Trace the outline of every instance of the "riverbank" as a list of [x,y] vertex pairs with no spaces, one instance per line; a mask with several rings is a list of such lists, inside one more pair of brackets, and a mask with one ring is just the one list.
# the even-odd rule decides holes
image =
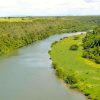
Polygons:
[[[57,41],[50,47],[52,47],[50,52],[49,50],[49,52],[52,60],[53,68],[55,69],[56,73],[57,76],[62,79],[68,84],[70,84],[70,87],[76,89],[78,89],[86,95],[89,99],[96,100],[100,100],[100,78],[99,80],[100,74],[100,66],[99,64],[95,64],[95,63],[89,60],[82,58],[82,38],[86,35],[82,34],[81,35],[70,37],[66,37],[66,38],[59,40],[61,41]],[[72,51],[74,50],[70,50],[70,47],[74,44],[75,44],[79,46],[78,50]],[[77,36],[77,40],[76,38]]]
[[97,21],[98,20],[99,22],[100,17],[94,16],[90,17],[92,16],[75,16],[76,17],[72,16],[74,17],[15,17],[17,18],[10,17],[12,18],[8,17],[0,18],[0,56],[6,54],[7,54],[17,49],[32,43],[36,41],[44,39],[52,35],[57,34],[73,32],[82,31],[90,30],[98,24]]

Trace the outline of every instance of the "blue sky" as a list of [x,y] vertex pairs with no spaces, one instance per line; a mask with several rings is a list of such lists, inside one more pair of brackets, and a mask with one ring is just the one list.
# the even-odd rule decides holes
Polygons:
[[0,0],[0,14],[1,18],[3,16],[53,16],[57,15],[57,16],[61,15],[59,16],[66,15],[100,15],[100,0]]

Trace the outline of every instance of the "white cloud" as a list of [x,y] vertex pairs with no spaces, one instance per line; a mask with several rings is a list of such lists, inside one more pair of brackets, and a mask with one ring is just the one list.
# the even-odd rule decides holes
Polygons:
[[19,15],[37,15],[35,16],[40,15],[87,15],[92,14],[92,15],[94,14],[99,15],[100,13],[100,1],[98,0],[0,0],[0,16],[4,16]]
[[99,0],[84,0],[84,1],[92,3],[90,2],[99,2]]

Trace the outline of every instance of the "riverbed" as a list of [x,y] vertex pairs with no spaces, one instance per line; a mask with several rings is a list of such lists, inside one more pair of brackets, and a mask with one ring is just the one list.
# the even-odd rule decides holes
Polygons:
[[51,62],[49,58],[48,50],[50,49],[51,44],[55,41],[59,40],[59,39],[68,36],[79,34],[82,32],[78,32],[76,33],[69,33],[57,35],[54,35],[46,39],[39,41],[36,42],[30,45],[17,50],[16,51],[16,52],[11,55],[6,57],[0,58],[0,100],[86,100],[86,97],[82,94],[81,93],[74,90],[68,89],[70,88],[65,88],[64,84],[58,79],[57,78],[51,66],[52,66]]

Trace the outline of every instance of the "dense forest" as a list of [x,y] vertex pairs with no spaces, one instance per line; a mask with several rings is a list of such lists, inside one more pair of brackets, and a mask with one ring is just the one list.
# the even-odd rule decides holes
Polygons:
[[91,32],[87,33],[84,39],[83,40],[83,46],[84,52],[83,53],[83,57],[95,60],[95,62],[100,64],[100,26],[99,26],[96,28]]
[[69,17],[32,17],[14,18],[0,18],[0,55],[6,54],[14,50],[14,49],[19,48],[26,45],[31,43],[35,41],[43,39],[53,34],[68,32],[73,32],[82,31],[91,30],[99,24],[100,24],[100,16],[77,16],[73,17],[71,16]]

